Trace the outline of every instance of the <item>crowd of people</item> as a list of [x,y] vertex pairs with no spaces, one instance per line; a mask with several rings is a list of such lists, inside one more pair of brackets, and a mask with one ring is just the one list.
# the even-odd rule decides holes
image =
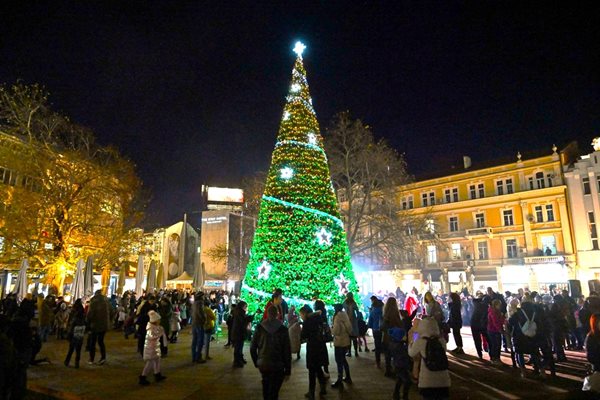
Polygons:
[[[446,352],[451,332],[456,347],[450,352],[460,357],[464,353],[461,327],[469,325],[478,358],[488,358],[492,365],[500,365],[502,350],[525,378],[528,364],[533,365],[533,374],[544,380],[547,372],[556,375],[556,364],[566,361],[565,349],[585,350],[593,372],[600,374],[600,297],[594,292],[587,298],[570,296],[567,291],[540,294],[523,290],[501,294],[488,287],[486,292],[466,293],[420,293],[416,290],[355,298],[351,292],[338,304],[326,304],[318,298],[310,304],[287,304],[282,288],[276,289],[262,310],[248,315],[248,304],[231,293],[216,291],[208,293],[185,290],[163,290],[138,297],[132,292],[108,298],[98,291],[88,299],[77,299],[70,304],[62,297],[50,295],[29,296],[19,302],[14,295],[8,295],[0,305],[0,380],[1,398],[19,399],[25,396],[27,367],[48,361],[37,357],[44,343],[52,337],[69,342],[63,365],[79,369],[82,349],[89,354],[88,364],[105,365],[108,353],[104,340],[107,331],[118,328],[126,339],[133,335],[136,350],[145,363],[139,377],[139,385],[149,386],[148,374],[153,374],[155,383],[166,379],[161,370],[161,358],[167,356],[169,345],[177,343],[180,331],[189,326],[191,334],[191,362],[201,364],[211,361],[210,344],[223,325],[227,326],[227,347],[233,348],[233,368],[245,368],[244,345],[249,340],[251,360],[261,373],[264,399],[276,399],[284,381],[291,374],[292,358],[301,359],[301,346],[305,343],[305,358],[309,381],[306,398],[314,399],[317,393],[326,394],[329,387],[336,390],[353,385],[348,357],[358,357],[361,351],[374,353],[375,367],[381,369],[384,376],[396,379],[392,399],[407,399],[410,388],[415,383],[423,399],[448,399],[451,384]],[[328,346],[332,347],[337,375],[328,385],[330,360]],[[587,389],[600,391],[595,373],[586,378]],[[368,331],[374,339],[370,350],[366,338]],[[96,346],[100,352],[100,358],[96,360]]]

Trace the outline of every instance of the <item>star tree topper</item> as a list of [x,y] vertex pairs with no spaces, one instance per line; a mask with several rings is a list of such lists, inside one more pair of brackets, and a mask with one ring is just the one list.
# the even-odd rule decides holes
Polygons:
[[330,246],[331,244],[331,240],[332,236],[331,232],[330,232],[323,227],[315,233],[320,246]]
[[345,295],[348,291],[348,285],[350,282],[344,276],[341,272],[339,278],[334,278],[335,283],[338,287],[339,291],[338,290],[339,295]]
[[272,268],[270,264],[265,260],[263,260],[263,262],[258,267],[258,278],[261,279],[268,279],[271,268]]
[[301,57],[303,52],[306,48],[306,46],[301,42],[299,41],[295,43],[295,46],[293,50],[299,57]]

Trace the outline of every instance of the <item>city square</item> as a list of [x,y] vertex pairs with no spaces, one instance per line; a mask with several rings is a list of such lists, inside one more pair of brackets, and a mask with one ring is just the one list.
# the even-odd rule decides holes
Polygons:
[[518,399],[523,398],[590,399],[600,397],[600,246],[596,221],[600,213],[600,140],[597,113],[599,103],[593,20],[600,8],[492,2],[484,5],[446,4],[277,4],[237,5],[164,2],[137,5],[7,3],[0,54],[7,61],[0,72],[0,399],[202,398],[225,399]]

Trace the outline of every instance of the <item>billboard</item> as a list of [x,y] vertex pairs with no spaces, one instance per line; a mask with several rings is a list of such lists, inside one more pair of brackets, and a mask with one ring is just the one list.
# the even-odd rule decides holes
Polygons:
[[243,203],[244,199],[243,194],[243,190],[234,188],[210,187],[210,185],[207,189],[207,198],[208,202],[214,202],[237,203]]

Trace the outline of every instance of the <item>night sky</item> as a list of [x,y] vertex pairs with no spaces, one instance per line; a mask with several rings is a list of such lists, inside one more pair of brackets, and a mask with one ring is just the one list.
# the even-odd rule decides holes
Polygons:
[[296,39],[308,45],[304,55],[313,102],[322,128],[328,125],[335,112],[347,110],[371,126],[377,136],[385,138],[400,152],[405,153],[411,174],[438,170],[460,162],[462,155],[470,155],[474,163],[536,149],[549,149],[576,140],[586,152],[593,136],[600,136],[600,7],[579,8],[574,2],[564,2],[569,8],[550,8],[543,2],[490,2],[467,9],[463,2],[344,2],[338,1],[300,2],[211,2],[115,2],[92,6],[91,2],[29,2],[24,0],[0,4],[0,83],[42,83],[50,93],[53,107],[94,130],[101,144],[112,144],[136,163],[140,177],[153,193],[146,224],[170,224],[182,218],[182,214],[200,209],[200,185],[239,186],[242,177],[268,168],[295,56],[291,50]]

